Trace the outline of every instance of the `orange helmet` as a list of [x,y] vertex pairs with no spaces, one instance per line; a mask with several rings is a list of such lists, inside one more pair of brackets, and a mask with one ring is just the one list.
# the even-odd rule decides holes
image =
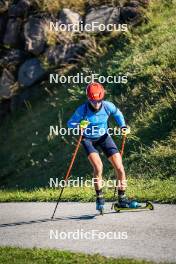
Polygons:
[[93,100],[98,101],[103,99],[105,94],[105,92],[104,88],[101,84],[94,82],[95,83],[91,83],[87,86],[86,93],[89,100]]

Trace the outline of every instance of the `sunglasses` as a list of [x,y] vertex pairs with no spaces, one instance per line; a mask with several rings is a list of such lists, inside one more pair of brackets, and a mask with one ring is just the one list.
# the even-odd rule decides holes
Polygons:
[[101,103],[103,101],[101,100],[89,100],[90,102],[94,104]]

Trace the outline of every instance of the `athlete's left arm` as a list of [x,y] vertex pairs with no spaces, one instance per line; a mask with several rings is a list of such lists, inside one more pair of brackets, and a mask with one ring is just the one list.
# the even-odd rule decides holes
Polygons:
[[105,103],[108,108],[108,109],[110,112],[114,117],[117,124],[121,127],[126,127],[126,123],[124,117],[122,113],[113,103],[109,102],[106,101]]

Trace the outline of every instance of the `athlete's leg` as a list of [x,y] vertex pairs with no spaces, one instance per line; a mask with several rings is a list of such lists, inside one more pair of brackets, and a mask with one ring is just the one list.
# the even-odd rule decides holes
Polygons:
[[87,154],[89,162],[90,162],[93,168],[94,174],[94,182],[95,190],[101,190],[102,186],[101,182],[102,178],[103,165],[99,155],[98,151],[95,146],[91,139],[86,139],[85,137],[82,141],[83,146]]
[[116,173],[116,177],[118,182],[118,206],[124,208],[138,208],[142,206],[137,202],[133,200],[129,200],[125,194],[126,184],[127,186],[126,178],[121,156],[119,153],[116,153],[114,154],[108,158],[109,160],[112,164],[114,168]]
[[127,185],[125,172],[120,153],[116,153],[114,154],[107,159],[110,161],[114,168],[115,172],[118,185],[118,189],[124,191],[126,189],[126,185]]
[[96,148],[94,143],[89,139],[84,139],[82,143],[87,153],[88,159],[91,164],[93,168],[94,174],[94,185],[96,193],[96,210],[100,211],[102,213],[104,209],[104,202],[102,188],[102,177],[103,165],[101,160],[97,149]]
[[126,178],[124,168],[122,163],[122,159],[117,147],[113,139],[109,135],[105,135],[101,143],[100,141],[100,146],[113,166],[115,170],[116,177],[118,186],[118,189],[122,191],[125,191],[126,185]]
[[93,168],[94,172],[94,185],[96,193],[96,210],[100,211],[102,213],[104,209],[104,202],[105,202],[103,198],[102,185],[102,176],[103,166],[102,162],[98,153],[97,153],[94,152],[89,154],[88,158]]
[[102,188],[102,179],[103,165],[100,157],[98,153],[94,152],[88,155],[88,158],[93,168],[94,172],[94,184],[95,190],[101,190]]

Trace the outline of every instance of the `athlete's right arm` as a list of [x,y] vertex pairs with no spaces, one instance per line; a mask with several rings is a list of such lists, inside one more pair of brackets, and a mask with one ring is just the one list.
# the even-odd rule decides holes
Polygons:
[[84,109],[84,105],[80,105],[82,106],[79,106],[71,117],[68,121],[67,123],[67,127],[72,128],[80,127],[79,126],[80,122],[83,118]]

